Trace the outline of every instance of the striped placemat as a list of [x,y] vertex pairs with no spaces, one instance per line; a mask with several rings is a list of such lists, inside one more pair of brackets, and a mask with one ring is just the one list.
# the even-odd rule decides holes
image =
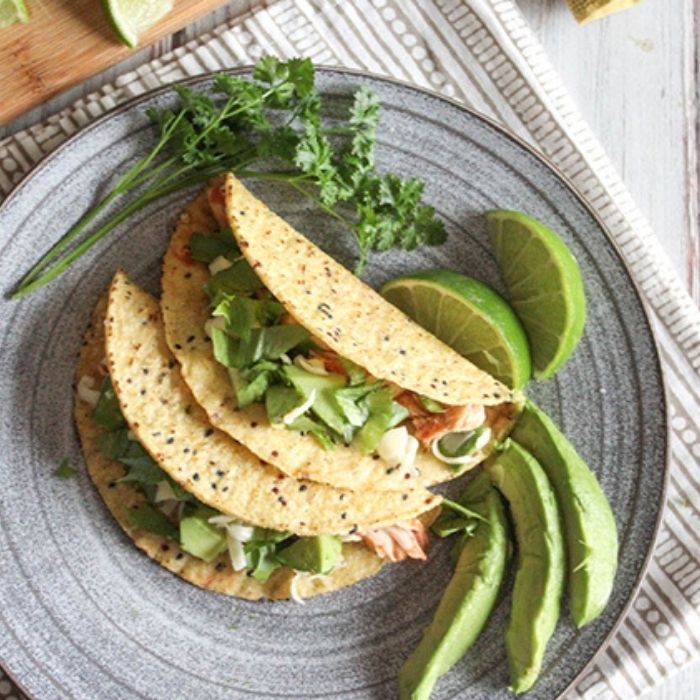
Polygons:
[[[279,0],[263,3],[253,12],[128,74],[44,122],[0,142],[0,197],[4,196],[40,158],[89,121],[128,98],[168,82],[212,70],[249,64],[268,52],[284,57],[304,55],[321,64],[354,67],[404,80],[462,101],[499,121],[537,147],[569,175],[609,227],[642,290],[653,319],[669,391],[672,433],[670,490],[663,523],[652,564],[631,612],[571,697],[634,698],[700,654],[700,401],[700,316],[672,266],[587,124],[581,117],[523,17],[511,0],[426,0],[408,3],[397,0]],[[0,673],[0,698],[20,697],[19,691]]]

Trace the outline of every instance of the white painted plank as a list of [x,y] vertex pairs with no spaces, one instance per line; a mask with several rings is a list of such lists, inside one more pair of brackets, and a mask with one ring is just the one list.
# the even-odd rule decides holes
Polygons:
[[697,20],[693,11],[694,0],[645,1],[631,9],[582,27],[576,24],[562,0],[517,0],[582,112],[603,144],[638,204],[646,215],[697,302],[700,298],[697,166],[696,78]]

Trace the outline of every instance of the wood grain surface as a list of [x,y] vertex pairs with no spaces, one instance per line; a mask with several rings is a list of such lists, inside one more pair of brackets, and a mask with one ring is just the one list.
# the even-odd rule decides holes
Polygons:
[[[110,27],[98,0],[28,0],[31,18],[29,23],[15,25],[0,31],[0,125],[127,57],[132,51],[120,42]],[[144,45],[171,34],[224,3],[224,0],[177,0],[172,11],[141,38]]]

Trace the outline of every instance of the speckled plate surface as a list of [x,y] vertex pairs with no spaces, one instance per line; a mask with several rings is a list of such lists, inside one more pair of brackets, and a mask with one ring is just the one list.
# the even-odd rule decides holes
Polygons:
[[[411,563],[388,567],[376,578],[300,606],[291,603],[253,604],[203,592],[179,580],[143,556],[118,529],[85,474],[71,417],[71,379],[83,331],[95,301],[119,264],[148,289],[158,292],[160,257],[186,195],[178,195],[140,212],[57,282],[19,303],[1,300],[0,313],[0,659],[31,696],[44,699],[312,697],[395,698],[395,674],[429,620],[449,576],[447,542],[434,547],[427,565]],[[318,80],[336,110],[346,109],[351,87],[367,82],[378,92],[384,108],[377,152],[381,168],[425,178],[427,197],[448,224],[448,244],[410,255],[391,253],[375,259],[367,277],[375,286],[396,274],[427,267],[445,266],[471,274],[499,288],[498,273],[485,234],[482,212],[493,207],[523,210],[551,225],[570,244],[582,266],[589,305],[587,331],[574,357],[553,381],[531,386],[530,393],[557,420],[599,476],[615,512],[621,539],[620,569],[611,602],[602,618],[578,633],[564,616],[549,649],[542,677],[528,698],[553,698],[563,693],[589,663],[624,611],[642,571],[655,534],[665,483],[666,419],[662,384],[654,341],[632,280],[601,226],[561,177],[513,137],[476,115],[436,96],[388,81],[324,70]],[[0,275],[4,296],[18,277],[153,140],[143,108],[173,99],[162,91],[139,99],[91,125],[41,164],[0,208]],[[473,650],[439,685],[435,698],[507,698],[507,674],[502,636],[509,600],[505,597]],[[274,207],[348,264],[352,255],[349,239],[285,190],[264,188],[259,191]],[[77,478],[62,482],[50,474],[66,455],[80,469]]]

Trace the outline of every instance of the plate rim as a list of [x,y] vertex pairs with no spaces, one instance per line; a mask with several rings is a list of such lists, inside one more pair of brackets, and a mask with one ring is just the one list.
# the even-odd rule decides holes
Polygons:
[[[620,613],[607,634],[584,666],[554,700],[562,700],[587,674],[600,654],[616,634],[627,617],[638,595],[651,563],[661,527],[667,498],[670,478],[670,447],[671,429],[668,412],[669,402],[669,390],[665,369],[661,359],[659,341],[654,331],[650,309],[644,299],[641,288],[622,252],[621,247],[610,232],[602,218],[570,177],[557,165],[523,138],[495,119],[472,107],[432,89],[416,85],[408,81],[357,68],[319,64],[314,66],[315,73],[333,73],[378,81],[410,90],[439,100],[486,124],[508,140],[525,151],[558,178],[599,227],[625,272],[642,311],[645,326],[652,343],[654,359],[662,385],[660,400],[664,419],[663,470],[658,509],[649,546],[630,593]],[[82,126],[54,149],[40,158],[18,182],[14,184],[0,204],[0,215],[42,169],[89,132],[116,116],[149,99],[168,92],[181,85],[189,86],[207,81],[219,73],[234,75],[249,73],[254,69],[253,63],[230,68],[205,72],[165,84],[134,96],[114,106],[90,122]],[[15,676],[5,662],[0,659],[0,667],[28,698],[36,700]]]

